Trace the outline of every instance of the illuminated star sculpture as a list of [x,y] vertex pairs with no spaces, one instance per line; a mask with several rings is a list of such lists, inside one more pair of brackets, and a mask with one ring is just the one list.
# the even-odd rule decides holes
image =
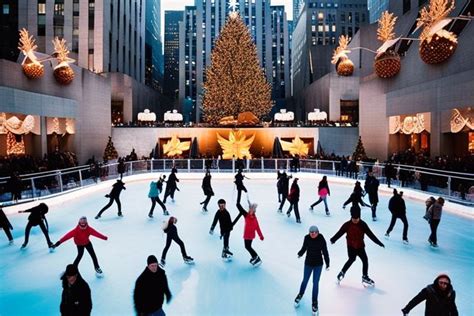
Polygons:
[[231,131],[228,140],[224,138],[217,133],[217,138],[220,145],[223,151],[223,159],[241,158],[241,159],[245,157],[250,159],[251,157],[250,151],[250,147],[254,140],[255,134],[250,137],[251,138],[246,139],[245,133],[244,135],[241,130],[235,131],[237,132]]
[[170,140],[165,144],[163,146],[163,153],[169,157],[172,157],[177,155],[181,155],[184,151],[189,150],[190,146],[190,141],[180,142],[179,138],[176,137],[178,136],[172,136],[171,140]]
[[282,149],[285,151],[289,151],[291,155],[295,156],[296,155],[303,156],[307,156],[308,154],[309,149],[309,145],[304,143],[297,135],[291,142],[283,141],[281,141]]
[[238,0],[230,0],[229,3],[228,7],[229,5],[229,8],[233,11],[231,12],[236,12],[238,5],[239,5]]

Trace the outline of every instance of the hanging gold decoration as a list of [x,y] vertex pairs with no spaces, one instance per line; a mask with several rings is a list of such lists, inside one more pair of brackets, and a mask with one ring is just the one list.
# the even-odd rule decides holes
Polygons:
[[[23,135],[16,135],[9,131],[7,133],[7,155],[17,155],[24,154],[26,153],[25,146],[23,138]],[[20,141],[17,142],[17,137]]]
[[61,84],[66,85],[70,84],[74,78],[75,75],[73,70],[69,64],[75,61],[68,57],[69,51],[67,47],[65,39],[60,39],[57,37],[52,41],[54,48],[54,55],[58,61],[58,65],[54,69],[54,76],[57,82]]
[[283,151],[289,151],[289,153],[293,156],[297,155],[300,156],[307,156],[309,151],[309,145],[303,142],[299,137],[300,136],[296,136],[291,142],[283,141],[281,140],[280,142],[282,146]]
[[347,49],[349,42],[349,37],[342,34],[339,38],[339,45],[334,51],[331,63],[336,65],[336,71],[338,75],[343,76],[352,76],[354,69],[354,65],[347,55],[351,51]]
[[398,39],[394,40],[395,36],[394,29],[397,18],[392,13],[388,13],[388,11],[384,11],[378,21],[378,28],[377,32],[378,38],[384,44],[377,50],[377,54],[374,61],[374,68],[377,75],[382,78],[389,78],[395,76],[401,70],[401,63],[399,54],[390,48],[398,41]]
[[167,143],[163,145],[163,152],[166,156],[171,157],[180,155],[185,151],[189,150],[190,148],[190,141],[186,141],[182,142],[179,139],[175,134]]
[[27,30],[23,28],[20,31],[20,36],[18,49],[22,52],[25,57],[22,62],[22,68],[25,75],[27,77],[30,79],[36,79],[42,77],[44,74],[44,66],[38,61],[36,56],[34,52],[36,51],[37,47],[35,43],[35,39],[31,36],[29,34]]
[[217,138],[220,145],[223,151],[222,159],[242,158],[240,159],[246,158],[251,159],[250,148],[255,138],[255,133],[249,138],[247,140],[245,134],[240,130],[235,131],[231,131],[229,134],[229,139],[226,139],[217,133]]
[[457,46],[457,36],[453,33],[443,29],[446,25],[450,23],[451,19],[447,18],[449,14],[454,8],[454,0],[430,0],[429,6],[421,8],[420,16],[417,20],[417,27],[423,27],[423,31],[420,35],[420,41],[419,53],[422,60],[428,64],[435,64],[443,62],[453,55]]

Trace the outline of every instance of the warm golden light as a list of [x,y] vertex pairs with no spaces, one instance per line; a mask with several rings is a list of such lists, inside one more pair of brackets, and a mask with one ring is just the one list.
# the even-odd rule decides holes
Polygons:
[[289,151],[289,153],[293,156],[297,155],[302,156],[307,156],[308,154],[309,149],[309,145],[304,143],[297,135],[291,142],[284,141],[280,140],[282,147],[283,151]]
[[220,145],[223,151],[222,159],[242,158],[251,158],[250,148],[255,138],[255,133],[249,138],[247,140],[245,134],[240,130],[237,131],[230,131],[229,135],[229,139],[226,139],[217,133],[217,138]]
[[189,150],[190,146],[190,141],[181,142],[177,136],[175,135],[165,144],[163,146],[163,152],[166,156],[171,157],[175,156],[180,155],[185,151]]

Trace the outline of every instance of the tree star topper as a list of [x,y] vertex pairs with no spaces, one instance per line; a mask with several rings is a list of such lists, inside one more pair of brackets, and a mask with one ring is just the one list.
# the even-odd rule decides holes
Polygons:
[[252,143],[254,142],[255,134],[251,136],[251,137],[247,139],[244,133],[240,130],[236,131],[237,132],[231,131],[229,134],[229,138],[228,140],[224,138],[217,133],[218,142],[223,150],[223,154],[222,159],[242,158],[240,159],[247,158],[251,159],[250,148]]
[[230,0],[229,3],[228,7],[229,5],[229,8],[233,11],[231,12],[236,12],[237,8],[239,4],[237,0]]

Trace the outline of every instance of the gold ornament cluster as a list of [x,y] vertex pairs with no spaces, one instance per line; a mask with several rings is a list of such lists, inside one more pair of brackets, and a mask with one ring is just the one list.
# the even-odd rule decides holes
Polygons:
[[335,65],[337,74],[341,76],[352,76],[354,69],[354,65],[347,55],[350,51],[347,49],[349,42],[349,37],[345,35],[341,35],[339,38],[339,46],[335,49],[331,63]]

